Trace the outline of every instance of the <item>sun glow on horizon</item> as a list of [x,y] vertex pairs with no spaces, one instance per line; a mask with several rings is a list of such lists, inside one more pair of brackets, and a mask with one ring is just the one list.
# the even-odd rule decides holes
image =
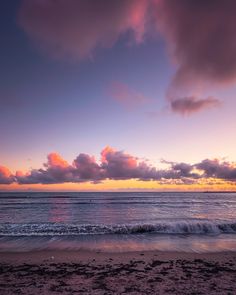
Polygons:
[[218,179],[212,179],[208,182],[204,180],[200,183],[196,184],[180,184],[172,183],[161,184],[156,181],[142,181],[134,179],[129,180],[106,180],[101,183],[94,184],[89,182],[85,183],[73,183],[51,184],[35,184],[29,185],[25,184],[19,185],[21,184],[2,185],[0,188],[0,192],[8,191],[37,192],[37,191],[54,192],[60,191],[77,192],[86,192],[93,191],[95,192],[112,191],[122,192],[127,191],[165,191],[236,191],[236,184],[223,181],[219,181]]

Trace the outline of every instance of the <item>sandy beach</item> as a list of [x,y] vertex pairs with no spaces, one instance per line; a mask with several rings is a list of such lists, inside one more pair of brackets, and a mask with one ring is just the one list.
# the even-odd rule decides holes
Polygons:
[[40,251],[36,252],[16,253],[0,253],[0,295],[9,294],[193,294],[235,294],[236,286],[236,252],[200,254],[196,253],[162,252],[151,251],[147,252],[107,253],[100,252],[78,251]]

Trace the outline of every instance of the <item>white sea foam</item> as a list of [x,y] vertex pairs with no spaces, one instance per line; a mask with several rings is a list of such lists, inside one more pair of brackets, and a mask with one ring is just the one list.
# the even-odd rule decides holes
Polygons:
[[224,233],[236,234],[236,222],[222,221],[206,221],[196,220],[190,221],[182,220],[184,221],[166,222],[162,222],[154,224],[117,224],[113,225],[97,224],[60,224],[56,223],[26,224],[12,224],[8,223],[4,224],[0,224],[0,236],[43,236],[70,235],[74,236],[78,235],[107,234],[140,234],[144,233],[167,234],[204,234],[208,235],[212,234],[217,235]]

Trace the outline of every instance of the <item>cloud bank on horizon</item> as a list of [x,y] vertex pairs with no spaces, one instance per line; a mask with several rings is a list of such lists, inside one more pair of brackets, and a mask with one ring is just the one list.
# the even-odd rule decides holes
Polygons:
[[236,61],[235,57],[236,47],[236,2],[232,0],[225,1],[219,0],[99,0],[60,0],[56,1],[48,0],[22,0],[18,18],[18,23],[40,50],[54,58],[68,59],[78,61],[93,57],[98,48],[111,48],[119,40],[125,36],[134,43],[145,42],[149,35],[162,36],[166,42],[171,60],[175,63],[176,72],[167,90],[166,96],[172,111],[182,114],[188,114],[219,105],[219,100],[215,98],[198,98],[196,94],[211,86],[218,87],[234,84],[236,80]]
[[135,179],[145,181],[149,181],[153,180],[161,183],[166,180],[175,182],[176,180],[181,184],[190,184],[195,183],[201,179],[218,179],[232,183],[236,183],[236,163],[232,163],[215,159],[211,160],[207,159],[195,164],[182,163],[163,161],[169,167],[165,169],[158,169],[147,162],[127,153],[123,151],[119,151],[107,146],[101,152],[101,158],[99,162],[92,156],[81,152],[71,165],[57,153],[50,153],[47,158],[47,163],[45,163],[43,168],[38,169],[34,169],[26,173],[18,171],[13,175],[7,167],[0,166],[0,184],[10,184],[14,183],[23,184],[48,184],[71,183],[91,182],[95,184],[107,180],[122,180]]

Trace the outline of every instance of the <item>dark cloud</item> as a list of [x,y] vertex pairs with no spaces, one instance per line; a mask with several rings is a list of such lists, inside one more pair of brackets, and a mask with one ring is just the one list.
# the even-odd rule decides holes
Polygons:
[[172,101],[171,102],[171,107],[172,111],[183,115],[187,114],[191,114],[202,110],[218,106],[220,105],[220,101],[218,99],[211,97],[210,97],[203,99],[199,99],[195,97],[191,96],[192,97],[187,97],[176,99]]
[[172,86],[177,87],[186,86],[187,82],[193,86],[199,80],[203,83],[207,81],[219,83],[229,83],[236,80],[236,62],[235,58],[236,46],[236,2],[233,0],[224,1],[220,0],[157,0],[157,22],[160,30],[166,39],[171,53],[177,64],[177,71]]
[[199,169],[203,171],[204,173],[204,177],[208,178],[210,177],[215,178],[232,181],[236,181],[236,164],[224,161],[225,162],[221,162],[217,159],[211,160],[207,159],[195,165],[197,169]]
[[20,25],[30,37],[43,49],[53,56],[64,57],[85,58],[89,56],[99,47],[111,47],[123,33],[132,32],[134,37],[137,42],[141,41],[147,30],[159,30],[166,40],[171,54],[177,65],[177,71],[172,84],[180,86],[189,82],[193,85],[199,79],[202,83],[206,80],[219,83],[228,83],[236,80],[236,62],[235,58],[236,46],[236,2],[232,0],[148,0],[66,0],[22,0],[18,20]]
[[145,31],[145,19],[148,2],[145,0],[95,0],[56,0],[22,0],[22,4],[19,13],[19,17],[18,21],[20,25],[33,41],[44,51],[53,57],[60,58],[70,58],[79,60],[91,57],[96,49],[100,47],[103,48],[111,47],[118,39],[122,35],[130,32],[136,42],[141,42]]
[[21,184],[36,184],[40,183],[44,184],[48,184],[59,183],[48,173],[49,172],[42,169],[34,169],[27,173],[26,174],[20,171],[17,171],[16,174],[16,178],[18,183]]
[[184,177],[188,177],[192,176],[192,173],[191,172],[193,168],[193,166],[189,164],[183,163],[175,163],[173,164],[172,165],[172,169],[175,171],[179,171],[181,176]]
[[194,165],[189,164],[181,162],[179,163],[168,161],[162,159],[161,162],[170,166],[171,167],[169,170],[169,177],[165,177],[163,178],[170,179],[168,178],[179,179],[185,179],[185,182],[190,182],[190,180],[191,179],[192,179],[191,181],[195,181],[193,179],[198,179],[200,175],[194,172],[193,173],[194,167]]
[[182,115],[189,114],[213,107],[219,105],[219,101],[214,98],[199,99],[195,97],[194,93],[198,93],[203,91],[212,87],[227,85],[236,82],[236,62],[235,58],[236,46],[236,2],[233,0],[224,1],[218,0],[156,0],[156,18],[157,26],[167,43],[172,60],[174,61],[177,69],[167,91],[167,98],[173,111]]
[[101,180],[105,178],[105,172],[96,162],[95,158],[92,156],[87,155],[82,153],[74,160],[74,165],[75,169],[74,170],[74,174],[76,178],[81,181],[85,181],[90,180],[97,181]]

